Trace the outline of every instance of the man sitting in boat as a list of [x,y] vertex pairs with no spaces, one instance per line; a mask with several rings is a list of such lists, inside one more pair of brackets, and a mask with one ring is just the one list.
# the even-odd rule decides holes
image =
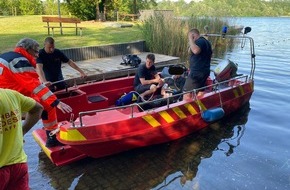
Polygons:
[[137,70],[134,80],[134,88],[140,95],[141,99],[144,99],[146,96],[154,94],[163,84],[163,81],[160,76],[156,70],[155,65],[155,55],[153,54],[148,54],[146,57],[146,61],[144,65],[144,63],[140,64]]

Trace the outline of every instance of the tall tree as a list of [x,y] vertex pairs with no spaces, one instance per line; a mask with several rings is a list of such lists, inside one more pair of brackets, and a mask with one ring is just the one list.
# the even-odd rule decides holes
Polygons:
[[73,15],[74,15],[83,20],[92,20],[96,19],[96,5],[99,0],[66,0],[68,9],[71,13]]
[[20,14],[19,5],[19,0],[0,0],[0,15],[16,15]]
[[118,11],[125,13],[134,13],[136,14],[141,9],[153,7],[157,5],[156,0],[101,0],[66,0],[68,7],[72,14],[84,20],[104,20],[109,19],[111,20],[115,19],[116,13]]
[[42,14],[42,5],[40,0],[19,0],[19,8],[21,15],[33,15]]
[[58,6],[56,1],[54,0],[45,0],[47,1],[43,2],[44,9],[44,13],[50,15],[58,14],[57,13],[57,6]]

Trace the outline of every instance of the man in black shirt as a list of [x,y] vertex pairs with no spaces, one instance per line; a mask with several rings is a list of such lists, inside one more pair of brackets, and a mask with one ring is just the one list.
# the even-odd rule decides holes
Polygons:
[[146,57],[146,63],[144,63],[140,64],[136,73],[134,80],[134,88],[141,96],[143,98],[148,95],[152,94],[157,90],[159,86],[162,86],[163,82],[161,78],[157,72],[155,66],[154,67],[155,59],[155,55],[153,54],[148,54]]
[[[78,67],[76,63],[67,57],[63,52],[58,49],[56,49],[54,43],[54,39],[51,37],[47,37],[45,40],[44,44],[44,48],[39,51],[39,56],[37,59],[37,63],[36,68],[37,72],[39,75],[40,81],[44,83],[48,86],[52,92],[63,89],[66,87],[66,83],[62,80],[65,80],[64,79],[61,68],[61,64],[63,63],[67,63],[73,68],[79,72],[82,78],[86,77],[87,76],[83,71],[83,70]],[[56,82],[57,81],[62,81],[53,85],[51,85],[52,82]]]
[[[190,56],[189,60],[190,66],[190,71],[189,75],[186,80],[185,83],[183,90],[185,92],[204,87],[206,85],[206,81],[208,77],[210,74],[210,63],[212,55],[212,48],[210,42],[206,39],[200,35],[199,31],[196,29],[192,29],[188,32],[189,46],[189,50]],[[183,99],[189,101],[193,99],[192,93],[188,93],[184,94]],[[202,95],[203,93],[201,92],[197,95]]]

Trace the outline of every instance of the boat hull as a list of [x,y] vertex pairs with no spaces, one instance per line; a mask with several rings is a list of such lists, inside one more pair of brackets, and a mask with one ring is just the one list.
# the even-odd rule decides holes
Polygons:
[[47,156],[55,165],[60,166],[72,163],[73,162],[80,160],[86,157],[87,157],[87,155],[78,151],[70,146],[69,145],[65,145],[53,147],[49,148],[45,146],[46,140],[46,134],[44,130],[40,129],[37,129],[33,131],[32,134],[35,140],[42,149]]
[[[74,149],[88,156],[97,158],[114,154],[132,149],[168,142],[181,138],[208,126],[212,122],[207,122],[202,118],[200,109],[206,110],[212,108],[221,107],[224,111],[226,115],[236,111],[245,104],[249,102],[251,96],[253,91],[253,82],[249,82],[226,89],[220,92],[213,92],[209,93],[198,101],[186,102],[182,101],[168,106],[164,106],[152,111],[137,113],[130,119],[130,115],[116,110],[99,113],[95,115],[83,117],[84,127],[74,127],[68,122],[63,124],[60,128],[60,132],[58,138],[62,143],[70,145]],[[222,100],[222,106],[220,103],[220,97]]]

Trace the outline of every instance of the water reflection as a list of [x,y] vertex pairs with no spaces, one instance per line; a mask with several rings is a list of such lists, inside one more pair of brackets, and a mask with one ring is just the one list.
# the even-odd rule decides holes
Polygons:
[[140,190],[145,189],[179,189],[188,183],[193,181],[198,171],[198,167],[202,160],[211,157],[214,151],[222,151],[228,156],[234,153],[236,147],[240,144],[244,131],[250,109],[249,103],[237,113],[233,114],[219,122],[213,124],[208,128],[192,135],[174,142],[155,146],[138,149],[112,156],[99,159],[94,159],[88,158],[67,166],[57,167],[50,162],[42,152],[39,155],[39,169],[43,175],[47,175],[51,183],[46,185],[55,189],[136,189]]

